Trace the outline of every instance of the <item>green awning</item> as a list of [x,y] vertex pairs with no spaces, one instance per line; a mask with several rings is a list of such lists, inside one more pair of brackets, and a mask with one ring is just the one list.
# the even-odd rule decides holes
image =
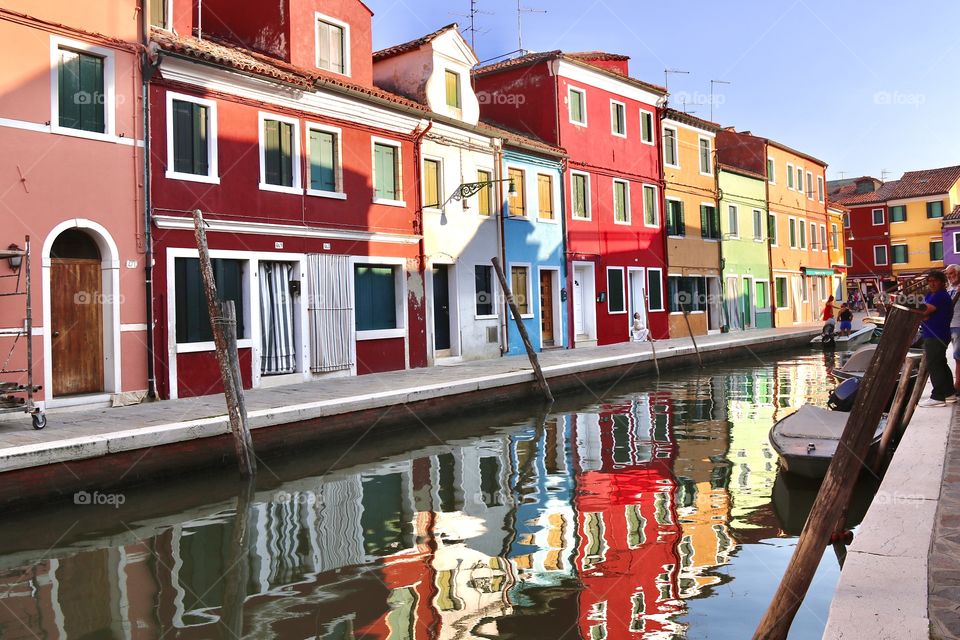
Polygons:
[[807,267],[801,267],[801,269],[805,275],[812,276],[831,276],[835,274],[834,270],[832,269],[813,268]]

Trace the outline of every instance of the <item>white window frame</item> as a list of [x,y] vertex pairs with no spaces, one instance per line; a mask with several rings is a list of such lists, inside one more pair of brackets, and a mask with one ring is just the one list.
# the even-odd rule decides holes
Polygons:
[[805,220],[799,217],[797,221],[798,233],[798,237],[799,249],[803,250],[807,250],[808,246],[808,238],[806,237],[807,229],[807,224]]
[[[656,144],[655,127],[656,120],[655,115],[652,111],[641,109],[639,110],[640,116],[640,123],[639,127],[640,135],[640,139],[643,144],[651,145],[651,146]],[[644,139],[643,134],[643,118],[648,115],[650,119],[650,124],[649,128],[650,136],[649,140]]]
[[[888,260],[891,265],[898,264],[909,264],[909,245],[906,241],[901,241],[894,244],[892,241],[890,246]],[[894,262],[893,260],[894,248],[900,246],[905,247],[906,251],[905,256],[907,260],[903,262]]]
[[[536,316],[535,309],[538,307],[533,303],[539,299],[537,292],[533,291],[532,270],[532,264],[528,262],[510,262],[507,273],[508,277],[508,284],[512,285],[512,271],[514,267],[526,269],[527,291],[528,299],[527,304],[529,313],[521,313],[521,318],[526,319],[531,319]],[[512,295],[515,293],[511,290]]]
[[828,252],[828,244],[827,229],[826,224],[820,224],[819,226],[820,228],[821,252]]
[[[739,206],[735,204],[731,204],[727,203],[727,222],[728,230],[727,237],[733,239],[740,239],[739,226]],[[736,230],[734,231],[733,227],[730,223],[732,219],[736,221]],[[730,218],[731,210],[733,209],[734,218]]]
[[[883,208],[871,208],[871,218],[872,226],[883,226],[886,221],[886,215]],[[878,211],[880,214],[880,222],[877,221],[876,215]]]
[[[530,172],[526,166],[510,165],[509,163],[505,168],[504,175],[509,182],[509,173],[511,169],[518,171],[522,174],[522,179],[516,187],[518,193],[522,195],[525,207],[523,215],[515,215],[510,213],[509,204],[509,194],[507,194],[506,205],[504,217],[508,219],[522,219],[520,220],[532,219],[535,217],[532,213],[538,217],[539,209],[533,210],[528,185]],[[539,199],[537,191],[537,202],[532,204],[538,204]]]
[[[571,170],[570,190],[571,196],[571,219],[579,221],[588,221],[592,220],[591,179],[591,173],[583,171]],[[580,175],[586,177],[585,185],[586,211],[586,217],[579,217],[574,214],[574,210],[573,195],[574,191],[573,186],[573,175]]]
[[[890,256],[886,245],[873,245],[873,261],[876,266],[888,266],[890,263]],[[884,261],[880,263],[877,259],[877,249],[882,249],[884,256]]]
[[[301,135],[300,123],[299,119],[263,111],[258,111],[258,118],[259,157],[260,161],[259,174],[259,190],[264,191],[292,194],[303,194],[302,182]],[[293,125],[292,173],[293,177],[293,183],[291,187],[267,184],[265,180],[265,151],[264,128],[266,120],[275,120]]]
[[[469,272],[473,278],[473,289],[474,293],[473,304],[473,314],[475,320],[489,320],[498,318],[498,301],[500,298],[500,291],[498,278],[491,264],[484,263],[476,263],[472,265],[473,269]],[[475,276],[477,267],[484,267],[491,270],[491,284],[493,291],[490,292],[493,297],[491,307],[494,313],[489,315],[483,315],[477,314],[477,303],[476,278]]]
[[[775,310],[789,309],[790,293],[790,279],[786,276],[774,276],[774,287],[772,292],[771,307],[777,309]],[[784,289],[785,293],[784,298],[787,304],[783,306],[780,306],[777,301],[777,294],[778,288],[776,282],[783,279],[785,285]]]
[[[164,11],[166,18],[165,24],[163,26],[155,27],[168,31],[173,31],[173,6],[174,4],[173,0],[163,0],[164,7]],[[144,10],[149,12],[146,6]],[[149,22],[149,15],[148,17],[148,24]],[[151,24],[150,27],[155,26]]]
[[953,249],[955,254],[960,253],[960,231],[954,231],[952,235],[953,237]]
[[822,175],[818,175],[816,180],[817,186],[817,199],[819,203],[825,203],[825,190],[824,179]]
[[[351,35],[350,24],[342,21],[320,12],[315,12],[314,17],[314,24],[315,54],[314,63],[317,68],[327,72],[346,77],[352,77],[351,42]],[[344,71],[342,74],[334,70],[324,68],[319,66],[320,55],[319,48],[319,24],[320,20],[343,29],[343,61]]]
[[795,182],[796,178],[794,170],[794,165],[790,163],[786,163],[787,178],[786,185],[787,190],[794,191],[796,186]]
[[[684,202],[681,198],[673,196],[665,196],[665,229],[667,226],[667,215],[669,211],[669,206],[666,206],[666,203],[675,202],[680,203],[682,212],[684,208]],[[678,235],[671,235],[667,237],[676,238],[682,238],[687,236],[685,235],[682,236]],[[683,277],[682,274],[674,274],[678,277]],[[668,275],[674,275],[673,273]],[[685,210],[684,213],[685,216]]]
[[[607,313],[610,315],[621,315],[628,314],[630,306],[627,299],[627,294],[626,269],[621,266],[607,266],[605,272],[605,288],[607,291],[606,299],[607,303]],[[610,302],[611,298],[609,288],[609,273],[612,271],[621,271],[621,279],[623,307],[623,311],[612,311],[610,308]]]
[[[641,188],[643,215],[643,226],[649,228],[660,228],[662,222],[659,210],[659,192],[657,186],[651,184],[643,183]],[[645,190],[648,188],[652,189],[654,193],[654,224],[647,223]]]
[[[220,180],[218,163],[217,102],[171,91],[166,91],[166,123],[167,165],[165,177],[171,179],[220,185]],[[174,146],[174,123],[173,104],[174,100],[197,104],[207,108],[207,132],[208,174],[202,175],[183,173],[175,171]]]
[[[630,182],[622,179],[613,179],[612,182],[613,187],[612,190],[613,220],[614,224],[628,226],[632,225],[631,198]],[[617,221],[616,216],[616,185],[617,183],[625,185],[625,207],[626,221]]]
[[[427,154],[423,154],[421,158],[421,176],[425,176],[425,165],[426,161],[432,161],[438,163],[438,188],[439,194],[437,206],[430,206],[424,205],[423,211],[440,212],[444,211],[444,195],[446,192],[444,186],[444,177],[445,173],[444,160],[441,156]],[[422,202],[426,203],[426,193],[421,193]],[[425,180],[422,180],[422,191],[426,186]]]
[[796,179],[795,185],[796,191],[802,195],[806,194],[805,193],[804,182],[804,171],[803,167],[797,166],[795,168],[797,174]]
[[845,262],[846,266],[851,267],[853,266],[853,247],[845,247]]
[[[663,162],[664,166],[677,169],[681,168],[680,164],[679,149],[678,127],[672,126],[663,126],[661,135],[664,142],[663,148],[664,150]],[[667,129],[673,132],[674,154],[675,163],[668,163],[666,159],[666,142],[667,138],[666,133]]]
[[[713,176],[713,143],[711,137],[702,136],[698,136],[698,144],[697,148],[698,160],[698,169],[701,176]],[[702,146],[703,142],[706,142],[708,147],[708,169],[705,173],[702,166]]]
[[[623,138],[628,138],[628,130],[627,107],[626,103],[612,99],[610,101],[611,133],[615,136]],[[623,109],[623,126],[624,130],[621,134],[615,130],[615,119],[614,115],[618,106]]]
[[375,136],[371,136],[370,148],[371,158],[371,178],[372,202],[375,204],[398,207],[406,207],[405,201],[380,198],[376,197],[376,174],[375,149],[377,144],[380,144],[394,147],[397,151],[396,157],[397,165],[397,177],[398,191],[401,196],[404,192],[403,173],[403,155],[402,157],[403,146],[401,142],[396,140]]
[[772,185],[776,185],[776,165],[775,158],[771,156],[767,156],[768,166],[768,182]]
[[[770,311],[775,306],[775,302],[771,300],[771,294],[770,281],[766,279],[754,279],[753,282],[753,295],[752,295],[755,311],[764,313]],[[760,307],[757,303],[757,298],[756,293],[758,285],[763,285],[764,287],[766,305],[764,307]]]
[[813,175],[811,171],[806,171],[806,195],[809,200],[814,200],[813,179]]
[[816,251],[815,245],[818,245],[817,224],[813,222],[809,222],[810,237],[808,246],[810,250]]
[[[562,203],[562,195],[558,196],[557,189],[558,182],[556,174],[548,171],[538,171],[532,175],[536,185],[536,214],[535,218],[537,223],[552,224],[560,224],[560,219],[558,208],[558,203]],[[551,183],[551,193],[553,210],[551,218],[544,218],[540,216],[541,210],[540,206],[539,179],[541,175],[549,178]]]
[[[570,85],[572,86],[568,86],[568,118],[570,123],[577,126],[586,127],[588,126],[587,94],[585,89]],[[582,110],[583,120],[581,121],[574,120],[572,113],[572,103],[571,94],[578,93],[582,100]]]
[[[305,154],[305,158],[309,160],[309,134],[311,130],[330,133],[336,135],[337,141],[337,164],[335,171],[336,191],[331,192],[322,190],[315,190],[310,188],[309,175],[307,171],[305,188],[307,195],[321,197],[338,199],[343,200],[347,199],[347,195],[344,190],[343,181],[342,131],[340,128],[308,121],[305,124],[305,130],[306,136],[305,141],[306,147]],[[309,169],[309,162],[307,162],[307,166]]]
[[[768,238],[770,241],[772,247],[779,247],[779,232],[777,214],[771,211],[767,211],[768,231]],[[770,218],[773,218],[773,222],[774,236],[769,237],[769,222]]]
[[[752,216],[752,221],[754,229],[753,238],[754,240],[759,242],[765,240],[764,225],[766,221],[763,210],[758,208],[752,208],[751,214]],[[759,227],[758,224],[758,219],[759,221]]]
[[841,218],[842,216],[842,225],[844,229],[849,229],[851,223],[850,216],[850,212],[843,212]]
[[[788,216],[788,241],[790,249],[797,249],[799,246],[798,219],[792,216]],[[793,229],[793,234],[791,238],[790,236],[791,225]]]
[[368,264],[389,266],[395,268],[395,299],[397,328],[391,329],[360,331],[356,330],[356,312],[351,313],[351,326],[354,331],[356,341],[363,341],[400,338],[407,339],[407,308],[406,303],[407,297],[405,259],[401,258],[376,256],[350,256],[350,301],[355,300],[355,266],[362,264]]
[[[658,267],[647,267],[645,275],[646,281],[644,282],[645,292],[648,301],[647,308],[647,312],[662,312],[666,310],[665,304],[666,293],[664,289],[663,269]],[[649,294],[649,286],[650,274],[655,272],[658,274],[658,278],[660,282],[660,296],[659,305],[656,309],[650,304],[652,300]]]
[[[50,50],[51,110],[50,129],[51,133],[103,141],[116,142],[116,75],[115,52],[108,48],[97,46],[81,41],[50,35]],[[59,126],[59,53],[62,48],[103,58],[104,94],[104,132],[100,133]]]

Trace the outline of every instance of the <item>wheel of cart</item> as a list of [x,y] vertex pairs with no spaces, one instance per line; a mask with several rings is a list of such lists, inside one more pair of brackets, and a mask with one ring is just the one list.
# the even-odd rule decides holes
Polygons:
[[32,424],[34,429],[38,430],[42,430],[47,424],[47,419],[44,413],[40,412],[32,414]]

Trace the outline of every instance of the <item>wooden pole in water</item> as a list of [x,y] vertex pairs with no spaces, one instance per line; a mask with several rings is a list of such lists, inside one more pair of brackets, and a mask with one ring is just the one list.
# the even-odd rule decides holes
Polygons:
[[910,378],[917,365],[917,358],[908,357],[903,367],[895,395],[887,418],[887,422],[872,466],[875,474],[879,475],[886,465],[886,454],[901,419],[905,414],[909,399],[908,395],[910,388]]
[[[651,332],[648,326],[648,334],[647,338],[651,345],[652,352],[656,375],[659,380],[660,377],[660,370],[657,355],[656,353],[655,340],[653,337]],[[649,308],[649,299],[645,290],[644,292],[644,302],[648,310]]]
[[228,568],[224,576],[224,587],[222,613],[220,620],[220,637],[224,640],[235,640],[243,637],[243,615],[249,577],[250,509],[255,491],[255,482],[252,477],[245,480],[237,497],[234,524],[230,548]]
[[692,341],[698,360],[700,368],[703,368],[703,362],[694,333],[693,333],[689,319],[689,313],[682,301],[679,301],[680,307],[684,317],[687,329]]
[[887,401],[894,389],[897,375],[919,326],[922,314],[901,306],[894,306],[887,318],[884,335],[866,372],[836,451],[786,571],[769,607],[754,634],[754,640],[785,640],[793,620],[811,583],[817,567],[844,510],[848,504]]
[[493,257],[492,263],[516,324],[533,370],[537,383],[547,402],[554,403],[554,398],[542,371],[536,351],[534,350],[520,312],[513,295],[498,257]]
[[233,436],[240,472],[243,477],[253,477],[256,472],[256,466],[245,406],[236,339],[236,316],[233,301],[228,301],[221,306],[219,302],[205,231],[205,225],[201,212],[198,208],[194,211],[195,233],[199,255],[200,269],[212,331],[216,348],[216,354],[224,387],[224,392],[230,425]]
[[900,423],[897,427],[899,435],[903,433],[910,422],[922,395],[929,377],[929,372],[925,353],[921,358],[913,390]]

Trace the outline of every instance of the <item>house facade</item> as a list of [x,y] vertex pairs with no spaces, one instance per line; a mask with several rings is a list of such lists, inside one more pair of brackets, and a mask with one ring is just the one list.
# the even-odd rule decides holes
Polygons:
[[667,240],[669,336],[701,335],[720,331],[724,319],[721,290],[721,245],[715,165],[717,125],[673,109],[667,109],[662,124],[663,160],[665,204],[664,211]]
[[[207,223],[207,234],[220,296],[236,301],[241,368],[245,387],[291,383],[330,375],[349,375],[424,366],[428,363],[417,149],[427,127],[423,105],[374,87],[370,38],[371,12],[359,0],[325,3],[290,0],[240,13],[228,3],[211,0],[203,4],[203,38],[178,34],[168,28],[153,27],[152,40],[159,52],[150,86],[152,160],[151,204],[156,265],[153,273],[158,293],[153,301],[160,328],[155,339],[161,392],[166,398],[215,393],[221,384],[199,281],[198,261],[191,212],[200,208]],[[175,3],[171,20],[194,20],[177,28],[180,34],[200,28],[199,17]]]
[[[2,247],[24,248],[29,235],[32,304],[34,385],[43,386],[36,397],[45,409],[79,405],[103,405],[140,399],[150,387],[146,293],[147,241],[142,183],[144,178],[143,110],[139,50],[146,25],[140,19],[135,0],[108,0],[90,5],[56,0],[42,3],[12,0],[0,8],[0,37],[6,54],[0,57],[0,73],[5,87],[0,96],[0,171],[5,177]],[[5,297],[0,309],[0,349],[4,354],[6,369],[26,369],[25,298]],[[13,292],[20,272],[20,291],[25,290],[25,263],[16,266],[3,259],[0,274],[0,292]],[[21,374],[15,374],[12,381],[25,382]]]
[[944,216],[942,224],[942,232],[944,255],[944,265],[956,264],[960,265],[960,205],[956,205],[951,212]]
[[660,103],[666,90],[629,77],[628,57],[596,52],[576,54],[554,51],[523,56],[477,69],[473,74],[484,118],[564,149],[569,157],[564,178],[566,241],[566,277],[568,336],[571,345],[611,344],[629,340],[633,314],[637,313],[655,338],[668,335],[669,322],[665,299],[666,259],[662,211],[662,169],[659,136]]
[[847,278],[848,266],[846,246],[844,240],[844,222],[849,213],[849,209],[827,198],[829,262],[834,273],[829,295],[833,295],[836,301],[846,301],[847,293]]

